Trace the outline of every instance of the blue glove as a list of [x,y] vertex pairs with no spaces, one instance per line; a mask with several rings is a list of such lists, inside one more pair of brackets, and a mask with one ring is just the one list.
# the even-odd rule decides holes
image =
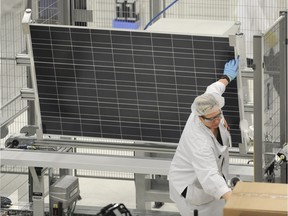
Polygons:
[[239,57],[237,59],[233,59],[226,63],[224,69],[224,75],[228,76],[230,80],[231,81],[237,77],[238,73]]

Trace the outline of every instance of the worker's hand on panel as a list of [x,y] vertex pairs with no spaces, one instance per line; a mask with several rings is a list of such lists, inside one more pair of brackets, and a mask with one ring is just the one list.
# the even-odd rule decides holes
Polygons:
[[224,71],[224,75],[228,76],[230,81],[231,81],[237,77],[238,73],[239,57],[237,59],[233,59],[229,61],[225,64]]

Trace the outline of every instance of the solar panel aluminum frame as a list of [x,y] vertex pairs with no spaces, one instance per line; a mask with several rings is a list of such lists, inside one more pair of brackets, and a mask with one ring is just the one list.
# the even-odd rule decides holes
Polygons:
[[[70,27],[64,26],[45,25],[31,24],[30,23],[29,28],[31,28],[31,26],[39,26],[41,29],[41,25],[43,27],[48,26],[52,28],[67,28],[76,30],[80,28],[80,29],[84,29],[86,28],[79,27],[75,28],[77,27],[69,26]],[[118,30],[112,29],[113,30],[107,29],[98,29],[99,31],[116,31],[124,34],[128,32],[135,32],[135,34],[143,34],[141,33],[147,34],[146,32],[140,31],[135,30],[135,31]],[[38,109],[36,109],[37,113],[37,114],[39,117],[38,121],[39,127],[43,129],[42,125],[40,108],[39,97],[38,100],[35,100],[36,104],[37,107],[38,105]],[[33,81],[35,93],[35,95],[38,95],[38,88],[36,74],[36,70],[34,67],[34,70],[32,70],[34,78]],[[34,59],[33,47],[32,44],[29,50],[29,53],[31,53],[31,59]],[[147,142],[151,142],[151,141],[156,143],[158,142],[162,142],[164,141],[154,140],[147,140]],[[43,138],[43,133],[39,133],[38,131],[38,138],[41,139]],[[28,40],[32,41],[31,35],[28,35]],[[32,63],[36,61],[31,61],[33,62],[31,63],[32,67],[36,65]],[[60,136],[65,136],[68,134],[60,134]],[[77,135],[74,135],[70,134],[70,136],[77,137]],[[188,35],[183,35],[183,37],[186,37]],[[161,43],[161,39],[157,42]],[[113,137],[106,137],[109,138],[115,138]],[[170,35],[171,37],[171,33],[166,35]],[[98,30],[96,29],[94,29],[96,31]],[[136,139],[135,139],[136,141],[138,140]]]

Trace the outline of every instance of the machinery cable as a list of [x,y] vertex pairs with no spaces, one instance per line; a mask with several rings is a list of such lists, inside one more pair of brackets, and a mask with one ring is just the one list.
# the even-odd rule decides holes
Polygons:
[[149,26],[151,25],[153,21],[157,18],[168,9],[179,0],[175,0],[171,3],[165,8],[161,11],[155,16],[154,16],[150,22],[144,27],[144,29],[145,31],[148,27]]

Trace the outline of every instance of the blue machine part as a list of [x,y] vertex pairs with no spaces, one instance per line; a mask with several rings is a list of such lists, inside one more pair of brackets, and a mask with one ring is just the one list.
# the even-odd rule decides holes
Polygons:
[[140,21],[135,22],[120,20],[113,20],[112,25],[113,28],[132,29],[139,29],[140,25]]

